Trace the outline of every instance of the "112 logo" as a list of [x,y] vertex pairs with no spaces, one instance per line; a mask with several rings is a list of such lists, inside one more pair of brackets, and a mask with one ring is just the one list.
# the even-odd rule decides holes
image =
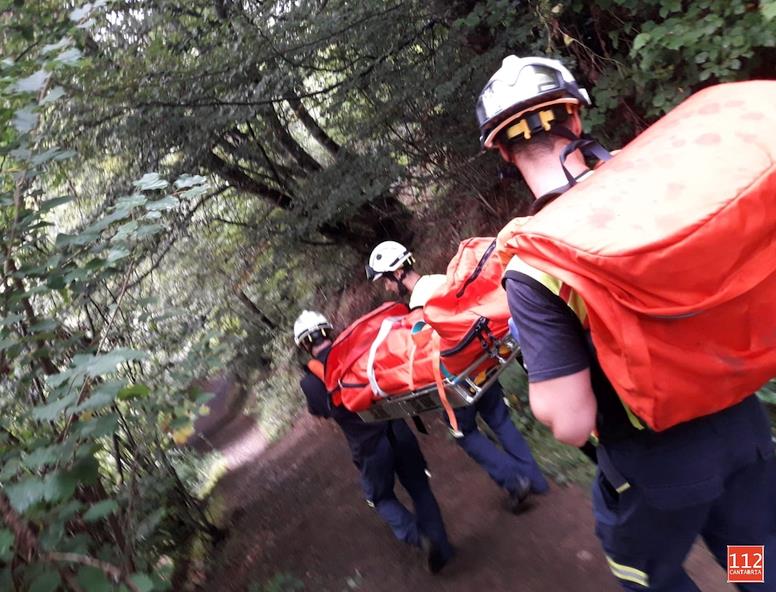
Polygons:
[[764,545],[727,545],[727,581],[733,583],[764,583],[765,579],[765,566]]

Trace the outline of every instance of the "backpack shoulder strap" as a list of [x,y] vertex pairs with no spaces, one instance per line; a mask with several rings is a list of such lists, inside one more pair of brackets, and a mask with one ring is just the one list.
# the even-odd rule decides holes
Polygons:
[[325,383],[325,368],[323,362],[317,359],[313,358],[307,362],[306,367],[310,372],[320,380]]

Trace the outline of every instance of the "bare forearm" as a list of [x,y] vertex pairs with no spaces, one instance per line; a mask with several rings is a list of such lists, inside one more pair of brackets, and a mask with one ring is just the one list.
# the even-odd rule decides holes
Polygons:
[[529,398],[532,410],[537,419],[552,430],[554,436],[561,442],[576,446],[582,446],[594,429],[597,406],[590,382],[589,369],[571,375],[529,384]]

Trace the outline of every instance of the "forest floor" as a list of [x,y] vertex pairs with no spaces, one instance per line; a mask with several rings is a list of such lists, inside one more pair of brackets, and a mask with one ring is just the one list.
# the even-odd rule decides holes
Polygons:
[[[223,411],[229,388],[225,382],[217,390],[210,421],[200,425],[201,442],[218,449],[226,458],[228,470],[215,489],[227,516],[229,534],[215,551],[210,576],[199,589],[216,592],[285,592],[300,590],[320,592],[388,592],[424,590],[429,592],[512,591],[618,591],[593,532],[593,521],[588,492],[578,485],[554,485],[548,495],[535,498],[530,509],[516,517],[505,510],[505,494],[450,439],[441,421],[427,421],[432,435],[419,437],[433,475],[431,484],[440,503],[457,555],[441,574],[434,577],[424,570],[419,554],[394,539],[388,529],[364,502],[346,443],[336,425],[302,415],[284,437],[269,445],[252,419],[241,413],[229,415]],[[688,560],[687,569],[703,591],[714,592],[733,590],[704,546],[698,544]],[[535,452],[542,463],[542,451]]]

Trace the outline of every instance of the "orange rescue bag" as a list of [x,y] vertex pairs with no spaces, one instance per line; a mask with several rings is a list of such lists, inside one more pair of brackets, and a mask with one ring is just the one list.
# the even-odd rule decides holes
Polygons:
[[388,302],[353,322],[334,342],[328,356],[325,371],[325,384],[334,404],[341,405],[354,412],[363,411],[382,398],[406,393],[419,387],[434,383],[432,349],[429,337],[430,330],[421,332],[413,336],[412,327],[422,319],[422,309],[410,312],[404,303]]
[[[509,312],[506,297],[501,287],[501,278],[504,270],[496,248],[496,240],[492,237],[474,237],[461,242],[457,253],[448,265],[445,284],[439,288],[424,306],[424,319],[440,335],[441,362],[450,373],[459,374],[476,360],[487,348],[492,347],[494,338],[502,338],[508,331]],[[496,359],[488,359],[480,370],[497,363]]]
[[590,329],[601,365],[625,404],[652,428],[659,430],[727,408],[751,394],[776,374],[776,115],[776,81],[753,81],[714,86],[694,95],[648,129],[586,181],[574,187],[529,220],[501,232],[503,262],[519,255],[519,261],[549,274],[577,292],[585,302]]

